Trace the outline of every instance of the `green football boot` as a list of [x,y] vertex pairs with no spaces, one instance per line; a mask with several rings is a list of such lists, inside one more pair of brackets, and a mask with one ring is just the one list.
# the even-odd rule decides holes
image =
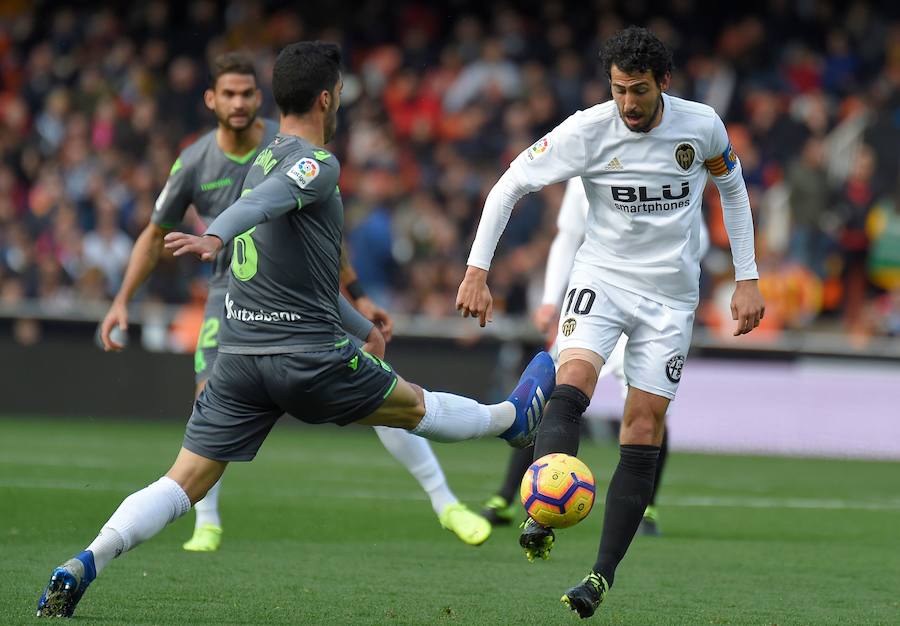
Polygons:
[[442,527],[452,532],[462,541],[468,545],[477,546],[483,544],[490,536],[492,529],[490,522],[480,515],[472,511],[462,503],[457,502],[446,506],[438,518]]
[[659,518],[659,514],[657,508],[651,505],[647,507],[639,526],[638,532],[643,535],[657,537],[661,535],[658,522]]
[[481,515],[486,519],[494,526],[506,526],[511,524],[518,512],[518,506],[516,502],[508,503],[505,498],[499,495],[494,495],[484,503]]
[[222,527],[214,524],[204,524],[195,529],[192,539],[182,545],[184,550],[194,552],[213,552],[218,550],[221,544],[223,531]]

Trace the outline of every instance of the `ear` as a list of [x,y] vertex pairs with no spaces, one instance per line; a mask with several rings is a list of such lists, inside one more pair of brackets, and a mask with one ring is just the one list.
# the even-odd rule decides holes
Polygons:
[[329,111],[332,99],[332,95],[328,90],[323,90],[320,95],[319,101],[322,106],[324,111]]
[[255,92],[255,104],[257,109],[261,106],[263,98],[262,92],[261,90],[257,88]]
[[214,111],[215,105],[215,95],[213,89],[206,89],[204,93],[204,101],[205,105],[209,110]]
[[671,79],[671,72],[667,72],[660,81],[659,86],[661,91],[667,91],[670,85]]

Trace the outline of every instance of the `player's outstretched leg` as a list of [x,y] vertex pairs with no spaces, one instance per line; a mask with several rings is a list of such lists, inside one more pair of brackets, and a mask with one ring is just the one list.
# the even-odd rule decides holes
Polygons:
[[533,438],[543,413],[544,401],[553,391],[555,384],[555,371],[551,357],[545,352],[540,352],[529,364],[515,389],[506,401],[493,405],[485,405],[465,397],[443,392],[431,392],[397,377],[387,393],[383,404],[368,416],[356,422],[361,425],[384,426],[403,428],[418,436],[441,442],[454,442],[494,436],[501,437],[515,447],[527,446]]
[[490,523],[483,517],[473,512],[460,502],[451,490],[440,465],[428,441],[402,429],[377,426],[374,429],[385,448],[407,469],[429,496],[432,506],[442,527],[454,533],[460,540],[469,545],[480,545],[488,539],[491,533]]
[[218,510],[219,493],[221,488],[221,479],[210,489],[205,497],[194,505],[195,515],[195,525],[193,534],[190,540],[183,544],[183,549],[192,552],[213,552],[220,548],[222,540],[223,530]]
[[170,523],[182,516],[190,509],[192,501],[198,501],[219,478],[224,470],[226,463],[203,458],[183,448],[175,463],[166,476],[127,497],[104,525],[96,538],[81,552],[53,570],[48,584],[38,601],[37,613],[38,617],[71,617],[88,586],[112,560],[154,536]]
[[609,589],[609,585],[602,576],[593,571],[584,578],[580,584],[566,591],[560,600],[572,610],[577,612],[581,618],[591,617],[604,599]]
[[488,499],[483,506],[482,514],[493,526],[501,526],[510,525],[521,510],[518,500],[518,492],[523,476],[534,459],[534,446],[513,450],[510,457],[504,481],[499,491]]
[[[537,436],[534,455],[536,459],[553,452],[577,455],[579,440],[579,424],[581,416],[589,405],[590,399],[584,392],[572,385],[560,384],[555,389],[548,404],[546,412]],[[542,526],[529,517],[521,526],[522,530],[519,539],[519,543],[529,561],[537,559],[548,559],[555,540],[554,530]]]

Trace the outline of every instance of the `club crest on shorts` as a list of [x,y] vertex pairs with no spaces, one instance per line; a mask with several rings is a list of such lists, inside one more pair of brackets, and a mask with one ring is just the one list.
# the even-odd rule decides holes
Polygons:
[[684,355],[676,355],[668,360],[666,364],[666,374],[668,379],[673,383],[678,383],[681,379],[683,367],[685,359]]
[[563,335],[567,337],[571,335],[575,331],[577,321],[573,318],[569,318],[563,322],[562,327],[562,331]]
[[681,169],[688,171],[693,164],[695,157],[695,151],[692,145],[688,143],[680,143],[675,150],[675,160]]

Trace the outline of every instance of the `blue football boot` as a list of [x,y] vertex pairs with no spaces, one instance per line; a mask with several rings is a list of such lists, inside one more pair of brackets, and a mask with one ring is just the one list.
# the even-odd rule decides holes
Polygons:
[[532,444],[546,404],[555,386],[555,367],[552,359],[547,352],[542,351],[533,358],[522,374],[515,389],[506,400],[515,406],[516,416],[512,425],[499,436],[504,439],[513,447],[522,448]]
[[96,576],[93,554],[89,551],[84,551],[58,567],[52,572],[50,580],[38,603],[37,617],[72,617],[75,609],[85,591]]

